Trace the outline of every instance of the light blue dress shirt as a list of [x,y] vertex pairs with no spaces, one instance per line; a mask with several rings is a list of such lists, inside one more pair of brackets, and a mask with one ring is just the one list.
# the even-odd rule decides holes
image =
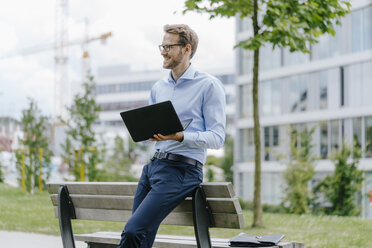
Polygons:
[[195,159],[204,164],[206,160],[206,154],[207,148],[214,149],[219,149],[224,145],[226,118],[225,109],[225,90],[223,84],[216,78],[206,73],[196,71],[191,64],[181,77],[175,83],[170,72],[168,77],[157,81],[152,88],[150,97],[149,104],[153,104],[170,100],[172,103],[181,121],[192,118],[193,120],[187,129],[183,132],[184,136],[184,140],[180,142],[173,140],[162,141],[156,142],[155,147],[157,151],[178,154]]

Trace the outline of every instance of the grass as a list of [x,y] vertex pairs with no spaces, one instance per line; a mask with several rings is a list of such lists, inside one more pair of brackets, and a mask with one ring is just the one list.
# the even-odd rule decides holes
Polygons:
[[[240,230],[211,228],[211,237],[219,237],[230,238],[241,232],[257,235],[280,233],[284,234],[287,241],[293,240],[304,242],[307,247],[328,247],[332,248],[353,247],[371,247],[372,241],[372,220],[365,220],[353,217],[321,216],[280,214],[274,214],[264,213],[263,218],[264,228],[250,228],[253,216],[251,212],[245,210],[244,215],[247,228]],[[59,228],[58,219],[55,218],[51,201],[47,192],[23,195],[20,189],[0,184],[0,230],[41,233],[55,235],[59,235]],[[86,233],[100,231],[110,231],[121,232],[124,223],[117,222],[73,221],[73,229],[75,233]],[[184,235],[193,235],[193,227],[164,226],[160,226],[159,233],[163,234]]]

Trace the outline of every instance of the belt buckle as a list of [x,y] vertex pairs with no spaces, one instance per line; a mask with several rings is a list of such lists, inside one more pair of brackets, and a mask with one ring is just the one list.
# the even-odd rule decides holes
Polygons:
[[167,157],[167,153],[164,153],[160,152],[159,155],[159,159],[166,159]]

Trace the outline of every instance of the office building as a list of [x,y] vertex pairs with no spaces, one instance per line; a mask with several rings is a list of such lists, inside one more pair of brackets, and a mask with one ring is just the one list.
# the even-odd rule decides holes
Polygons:
[[[283,172],[286,166],[280,159],[280,155],[288,153],[290,127],[304,128],[317,127],[313,136],[314,153],[321,159],[316,164],[316,179],[323,177],[333,171],[333,165],[329,158],[333,151],[339,148],[343,139],[350,144],[355,138],[364,152],[358,168],[365,170],[365,178],[362,190],[362,196],[363,216],[372,218],[372,208],[366,195],[372,188],[372,23],[372,1],[352,1],[352,12],[342,19],[342,26],[336,26],[336,36],[326,35],[320,37],[319,43],[310,47],[312,54],[292,53],[286,48],[279,48],[274,50],[268,45],[262,48],[260,52],[259,99],[260,108],[262,168],[262,203],[279,204],[283,195]],[[254,170],[254,153],[252,91],[252,53],[238,48],[236,54],[236,61],[237,103],[234,177],[238,194],[246,200],[253,200]],[[245,40],[252,34],[250,21],[246,19],[241,20],[237,18],[237,42]]]

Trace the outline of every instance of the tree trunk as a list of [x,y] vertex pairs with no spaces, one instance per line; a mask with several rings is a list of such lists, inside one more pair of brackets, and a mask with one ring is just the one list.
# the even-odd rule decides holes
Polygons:
[[[253,78],[253,93],[252,91],[253,99],[253,108],[254,130],[255,158],[255,164],[254,187],[253,212],[253,220],[252,227],[259,227],[263,226],[262,217],[261,192],[261,150],[260,129],[259,114],[258,91],[258,86],[259,52],[259,46],[254,52]],[[254,2],[254,13],[252,17],[252,21],[254,33],[254,37],[258,34],[259,30],[257,12],[258,14],[258,4],[256,0]]]

